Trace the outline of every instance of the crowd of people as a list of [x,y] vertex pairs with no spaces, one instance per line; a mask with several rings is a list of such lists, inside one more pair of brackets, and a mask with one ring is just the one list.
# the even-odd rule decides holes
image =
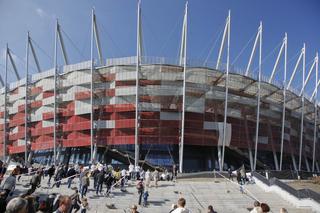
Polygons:
[[[151,185],[151,180],[157,188],[159,180],[176,180],[176,166],[173,166],[173,171],[169,173],[166,169],[161,175],[157,169],[151,172],[150,170],[145,171],[139,167],[135,167],[130,163],[128,170],[118,168],[114,168],[110,165],[97,164],[90,167],[86,167],[82,165],[67,165],[33,168],[32,166],[28,168],[17,166],[5,179],[5,174],[8,173],[6,165],[0,161],[0,182],[2,190],[0,194],[0,213],[7,212],[31,213],[40,212],[47,212],[66,213],[77,212],[86,213],[90,207],[88,202],[87,193],[90,186],[90,182],[93,182],[92,186],[97,196],[109,196],[113,187],[119,187],[121,191],[125,192],[129,180],[133,181],[137,181],[138,205],[148,206],[148,189]],[[52,193],[47,196],[39,196],[34,192],[42,185],[47,185],[48,188],[60,188],[63,180],[67,180],[67,188],[70,189],[72,184],[77,177],[78,179],[78,187],[71,189],[75,192],[70,196],[66,196]],[[26,175],[30,176],[29,189],[19,194],[15,194],[16,183],[20,180],[21,175]],[[46,175],[48,177],[46,183],[42,183]],[[134,208],[131,210],[134,212]]]
[[[176,181],[177,173],[177,168],[174,164],[170,173],[166,170],[159,172],[156,168],[154,171],[148,170],[145,171],[141,168],[130,164],[127,170],[123,168],[114,168],[110,165],[105,165],[99,164],[93,165],[89,168],[82,165],[65,165],[33,168],[29,168],[17,166],[11,171],[7,171],[6,165],[0,161],[0,182],[2,190],[0,193],[0,213],[58,213],[71,213],[76,212],[85,213],[90,211],[89,201],[87,195],[88,190],[91,186],[96,196],[103,196],[108,197],[114,187],[118,187],[120,191],[125,192],[129,182],[135,185],[137,192],[137,204],[144,207],[148,207],[149,188],[152,187],[158,188],[158,180]],[[35,193],[40,186],[47,186],[47,188],[60,188],[62,183],[66,183],[67,188],[74,192],[69,196],[51,193],[45,196]],[[170,212],[175,213],[189,213],[190,211],[186,206],[186,199],[180,196],[176,204],[173,204]],[[17,181],[19,182],[21,175],[25,175],[30,176],[29,189],[19,194],[15,189]],[[253,208],[250,213],[270,212],[270,208],[267,204],[256,201]],[[241,186],[245,180],[245,171],[239,171],[241,179],[237,178]],[[211,204],[207,209],[207,213],[217,213]],[[138,212],[138,205],[133,205],[130,209],[131,212]],[[77,187],[70,187],[75,184],[75,179],[79,179]],[[281,213],[288,212],[284,209],[281,209]],[[229,172],[229,178],[232,178],[232,173]],[[5,174],[9,172],[11,173],[5,178]],[[43,182],[46,175],[47,181]]]

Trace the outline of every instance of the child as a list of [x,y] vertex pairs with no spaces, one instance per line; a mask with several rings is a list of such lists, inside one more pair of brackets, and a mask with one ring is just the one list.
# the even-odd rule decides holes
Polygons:
[[148,198],[149,194],[147,190],[143,193],[143,206],[146,207],[147,205]]
[[86,213],[89,208],[89,207],[88,203],[87,198],[83,198],[81,204],[81,213]]

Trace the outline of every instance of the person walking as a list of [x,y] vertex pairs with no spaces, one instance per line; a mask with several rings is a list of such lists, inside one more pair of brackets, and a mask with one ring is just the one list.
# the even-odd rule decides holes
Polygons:
[[135,177],[134,172],[134,165],[130,163],[129,167],[128,168],[129,173],[130,177],[130,180],[134,180],[134,175]]
[[177,168],[176,164],[173,164],[172,169],[172,176],[171,181],[176,181],[178,168]]
[[26,194],[29,195],[30,195],[35,192],[36,188],[40,186],[41,182],[41,172],[39,171],[37,171],[35,175],[33,175],[30,181],[31,188],[28,190]]
[[231,168],[230,167],[228,168],[229,180],[232,180],[233,182],[233,177]]
[[91,176],[92,176],[94,180],[93,187],[95,190],[97,187],[97,176],[99,173],[99,172],[98,168],[95,168],[91,174]]
[[156,168],[155,171],[153,173],[154,184],[156,188],[158,187],[159,173]]
[[80,209],[80,203],[81,203],[78,189],[76,189],[74,193],[74,195],[73,193],[70,197],[72,201],[72,205],[70,209],[70,212],[68,213],[72,213],[72,210],[75,209],[74,213],[78,212]]
[[246,173],[244,165],[243,164],[240,170],[241,180],[241,181],[244,185],[246,182]]
[[49,177],[48,181],[48,185],[50,186],[51,180],[55,173],[55,166],[53,165],[48,169],[47,173]]
[[83,165],[80,165],[79,168],[79,190],[81,193],[82,189],[82,181],[81,181],[83,177],[84,176],[86,171],[84,170]]
[[149,169],[148,169],[145,174],[145,179],[146,187],[149,187],[150,186],[151,174]]
[[13,171],[10,176],[7,177],[3,185],[3,189],[5,192],[4,197],[6,198],[15,190],[16,182],[16,175]]
[[143,193],[143,206],[146,207],[148,203],[148,200],[149,194],[147,190]]
[[96,190],[96,194],[97,196],[99,192],[101,195],[104,180],[105,178],[105,171],[103,170],[98,173],[96,175],[97,180],[95,181],[97,181],[96,185],[97,183]]
[[68,188],[72,188],[71,187],[72,182],[75,177],[76,173],[77,174],[75,169],[72,165],[69,170],[68,170],[66,175],[68,178]]
[[136,187],[138,191],[139,199],[138,200],[138,204],[141,205],[141,202],[144,191],[144,187],[143,180],[139,180]]
[[89,172],[86,172],[84,176],[83,176],[81,180],[82,184],[81,197],[82,199],[85,195],[86,196],[87,191],[90,183],[89,176]]
[[122,169],[121,172],[121,181],[120,185],[121,187],[121,191],[125,191],[125,185],[127,181],[126,173],[127,175],[127,173],[125,169]]
[[65,169],[64,167],[60,167],[58,170],[54,180],[55,180],[55,182],[52,187],[54,187],[55,184],[57,188],[59,188],[61,184],[61,180],[66,176]]
[[111,173],[112,172],[110,172],[105,179],[106,186],[107,188],[106,192],[106,196],[110,196],[109,195],[111,191],[111,188],[114,181],[114,179]]

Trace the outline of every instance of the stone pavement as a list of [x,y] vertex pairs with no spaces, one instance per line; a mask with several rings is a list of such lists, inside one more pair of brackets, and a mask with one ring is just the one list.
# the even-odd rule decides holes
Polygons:
[[[180,195],[187,200],[187,207],[193,212],[206,212],[207,205],[213,205],[215,210],[220,213],[229,212],[250,212],[247,208],[251,208],[255,198],[262,202],[266,202],[271,208],[272,212],[278,212],[281,207],[286,208],[290,213],[307,212],[311,212],[310,208],[297,209],[274,193],[265,192],[255,184],[244,186],[249,191],[243,195],[239,190],[239,187],[235,184],[222,179],[192,179],[180,180],[174,184],[174,182],[160,181],[157,189],[153,186],[149,188],[149,205],[146,207],[139,206],[138,212],[149,212],[156,213],[169,212],[172,204],[177,202]],[[121,192],[119,188],[115,188],[111,197],[96,196],[92,188],[93,182],[92,180],[90,190],[87,194],[90,208],[89,212],[95,213],[110,212],[130,212],[129,207],[133,204],[137,204],[138,200],[138,196],[135,184],[130,182],[126,192]],[[61,185],[60,188],[54,188],[52,189],[47,187],[47,177],[42,182],[42,187],[38,188],[36,194],[59,193],[66,195],[71,195],[74,191],[67,188],[66,184]],[[27,190],[26,185],[29,181],[31,177],[22,177],[16,188],[19,193]],[[114,204],[116,209],[109,209],[106,205]],[[73,187],[78,187],[77,177],[72,186]]]

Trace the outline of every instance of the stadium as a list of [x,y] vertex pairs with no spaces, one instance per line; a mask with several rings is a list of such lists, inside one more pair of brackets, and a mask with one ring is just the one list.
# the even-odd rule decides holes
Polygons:
[[[187,5],[182,32],[180,58],[176,59],[144,56],[141,47],[141,39],[140,6],[138,10],[137,39],[137,55],[130,57],[104,59],[101,54],[98,31],[94,11],[92,13],[91,60],[69,65],[58,21],[56,26],[55,57],[56,60],[60,44],[65,62],[64,66],[55,65],[52,69],[29,75],[28,71],[29,55],[39,64],[32,42],[28,34],[26,53],[26,77],[22,79],[16,71],[17,82],[7,83],[7,74],[9,65],[16,69],[8,46],[6,53],[6,74],[0,94],[0,136],[0,152],[3,160],[12,159],[23,162],[37,162],[46,164],[67,162],[88,164],[94,162],[146,163],[155,166],[169,167],[173,164],[179,164],[181,171],[225,170],[230,167],[237,168],[243,164],[251,170],[267,169],[276,170],[319,171],[320,149],[318,145],[319,118],[316,101],[318,82],[311,97],[303,92],[312,72],[318,72],[318,56],[315,57],[313,65],[306,76],[305,55],[305,47],[303,47],[295,69],[290,78],[286,78],[286,65],[280,72],[285,73],[284,82],[279,83],[273,78],[280,60],[286,61],[287,37],[284,38],[271,76],[263,76],[261,72],[262,23],[259,28],[248,65],[247,70],[238,70],[229,65],[230,13],[226,21],[217,64],[214,66],[187,59]],[[291,83],[296,74],[300,64],[302,64],[303,79],[301,92],[293,89]],[[257,59],[254,52],[259,48],[259,74],[250,72],[252,61]],[[227,55],[227,64],[221,64],[223,53]],[[95,44],[99,57],[96,61],[93,53]]]

